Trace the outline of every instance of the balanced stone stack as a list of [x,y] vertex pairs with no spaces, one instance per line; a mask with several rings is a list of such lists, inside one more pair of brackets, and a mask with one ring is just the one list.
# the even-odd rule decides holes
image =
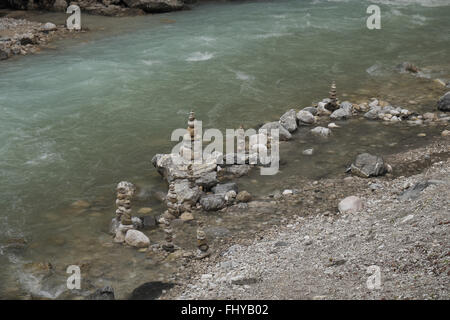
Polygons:
[[207,244],[207,240],[205,231],[203,230],[202,226],[198,226],[200,227],[197,230],[197,243],[198,251],[197,258],[200,259],[210,255],[209,245]]
[[134,185],[129,182],[123,181],[118,184],[116,189],[117,193],[116,206],[117,206],[116,215],[116,219],[123,225],[132,225],[131,212],[131,200],[136,190]]
[[162,246],[163,249],[168,252],[173,252],[175,249],[173,242],[173,229],[171,228],[171,224],[170,220],[165,220],[164,224],[165,224],[164,230],[165,236],[165,241]]
[[183,143],[179,151],[180,155],[184,160],[189,161],[197,161],[195,162],[201,161],[202,154],[201,145],[201,141],[202,137],[196,132],[196,124],[195,115],[193,111],[191,111],[189,116],[188,123],[187,132],[183,138]]
[[336,86],[335,81],[333,81],[331,86],[330,95],[330,101],[325,108],[332,112],[338,109],[339,108],[336,91]]

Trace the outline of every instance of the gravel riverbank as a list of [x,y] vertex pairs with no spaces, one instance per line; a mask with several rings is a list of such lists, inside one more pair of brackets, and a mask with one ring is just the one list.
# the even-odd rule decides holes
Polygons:
[[[301,191],[277,200],[266,199],[265,205],[249,205],[249,210],[295,210],[299,213],[281,225],[238,239],[233,239],[216,247],[213,255],[203,260],[192,260],[187,264],[182,277],[177,279],[178,285],[163,295],[161,299],[449,299],[450,277],[449,263],[450,167],[448,158],[450,146],[448,137],[443,137],[425,147],[393,155],[386,159],[394,168],[393,174],[386,177],[366,179],[351,177],[321,180],[311,183],[317,194],[325,194],[322,200],[317,199],[309,206],[308,193]],[[358,213],[340,214],[336,207],[340,200],[351,195],[359,197],[364,202],[364,208]],[[368,272],[368,266],[380,267],[381,289],[368,290],[367,281],[374,271]]]

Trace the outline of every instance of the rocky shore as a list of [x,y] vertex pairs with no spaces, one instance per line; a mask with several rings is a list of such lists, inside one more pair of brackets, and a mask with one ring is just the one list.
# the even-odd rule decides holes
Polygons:
[[0,60],[5,60],[16,55],[25,55],[38,52],[52,40],[58,37],[67,36],[71,31],[67,30],[64,25],[56,25],[50,22],[44,23],[34,22],[23,19],[19,19],[4,17],[0,17]]
[[[358,177],[341,177],[311,182],[301,181],[294,192],[282,192],[248,203],[248,210],[239,210],[243,218],[250,211],[260,212],[290,210],[297,213],[281,225],[226,241],[217,247],[210,257],[200,261],[194,259],[188,263],[179,284],[163,295],[161,299],[449,299],[448,287],[450,283],[448,263],[449,241],[449,198],[450,184],[449,137],[443,136],[428,146],[393,155],[386,159],[395,169],[395,175],[367,179]],[[381,288],[372,290],[367,288],[368,266],[379,266],[381,274]],[[357,199],[355,210],[346,210],[342,200],[350,196]]]

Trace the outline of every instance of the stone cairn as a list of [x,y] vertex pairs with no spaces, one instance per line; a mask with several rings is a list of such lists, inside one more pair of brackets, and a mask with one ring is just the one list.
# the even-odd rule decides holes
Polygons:
[[184,160],[189,161],[194,161],[194,159],[201,159],[201,150],[195,150],[195,145],[199,145],[201,137],[195,132],[195,114],[192,110],[189,115],[188,122],[187,133],[184,135],[182,147],[180,149],[180,155]]
[[329,96],[330,101],[326,107],[328,110],[333,112],[334,111],[339,108],[336,91],[336,85],[334,80],[332,83],[330,93],[329,91],[330,97]]
[[164,222],[164,229],[165,237],[165,241],[162,245],[162,247],[165,251],[169,252],[173,252],[175,249],[175,247],[173,243],[173,230],[171,227],[171,221],[166,219]]
[[116,211],[116,216],[113,220],[113,226],[112,231],[115,232],[115,242],[123,242],[124,240],[126,231],[134,228],[133,226],[131,214],[131,200],[136,190],[134,185],[130,182],[122,181],[117,185],[116,190],[117,194],[116,203],[117,208]]
[[203,229],[203,223],[199,223],[197,230],[197,244],[198,252],[196,257],[197,259],[201,259],[206,257],[210,255],[209,245],[208,245],[205,231]]

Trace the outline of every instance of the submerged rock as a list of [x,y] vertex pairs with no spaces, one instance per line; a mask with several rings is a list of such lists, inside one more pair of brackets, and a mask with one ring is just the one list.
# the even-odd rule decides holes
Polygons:
[[290,132],[295,132],[293,131],[297,130],[297,124],[296,113],[294,109],[291,109],[282,115],[280,119],[280,123],[284,128]]
[[312,133],[318,135],[325,137],[329,136],[331,134],[331,130],[329,128],[325,128],[320,126],[310,130]]
[[166,283],[157,281],[153,282],[154,281],[145,283],[133,290],[132,294],[131,292],[130,300],[154,300],[158,298],[163,292],[164,290],[168,290],[175,286],[171,283]]
[[441,111],[447,112],[450,111],[450,92],[448,92],[440,98],[438,102],[437,109]]
[[143,229],[148,229],[153,228],[157,226],[157,224],[156,220],[154,216],[142,216],[144,217],[140,217],[141,221],[142,221],[142,225]]
[[355,162],[352,164],[350,169],[352,173],[358,176],[365,178],[377,176],[384,175],[387,171],[384,161],[381,157],[372,155],[367,153],[364,153],[357,156]]
[[260,128],[258,132],[262,134],[265,129],[267,135],[270,136],[271,134],[271,130],[274,129],[278,129],[279,131],[279,138],[281,141],[285,141],[289,140],[293,137],[292,136],[289,131],[282,126],[279,122],[270,122],[265,124]]

